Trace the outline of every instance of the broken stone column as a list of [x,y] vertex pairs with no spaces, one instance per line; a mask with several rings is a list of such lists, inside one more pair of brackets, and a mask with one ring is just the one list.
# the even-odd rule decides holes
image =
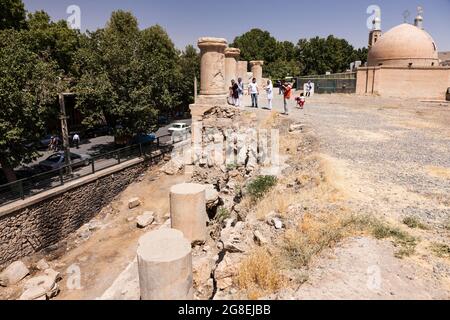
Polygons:
[[150,232],[140,238],[137,253],[139,276],[140,291],[142,300],[193,300],[193,294],[192,254],[190,242],[184,237],[182,232],[172,229],[161,229],[161,230]]
[[214,95],[222,95],[227,93],[225,86],[225,48],[227,47],[227,43],[226,39],[218,38],[205,37],[199,39],[198,46],[201,51],[201,86],[200,95],[205,95],[209,96]]
[[264,61],[252,61],[250,62],[251,68],[251,70],[253,74],[253,77],[256,78],[257,82],[260,87],[260,91],[262,89],[265,84],[263,82],[263,73],[262,66],[264,65]]
[[228,89],[231,85],[231,80],[235,80],[237,83],[237,59],[240,55],[240,50],[236,48],[226,48],[225,51],[225,79],[226,87],[227,91]]
[[185,183],[172,186],[170,193],[170,207],[172,228],[175,229],[180,230],[191,243],[204,243],[207,238],[207,223],[206,200],[206,190],[205,186],[198,184]]
[[248,75],[247,77],[248,69],[248,62],[246,61],[238,61],[237,64],[237,77],[242,79],[244,83],[245,87],[248,83]]

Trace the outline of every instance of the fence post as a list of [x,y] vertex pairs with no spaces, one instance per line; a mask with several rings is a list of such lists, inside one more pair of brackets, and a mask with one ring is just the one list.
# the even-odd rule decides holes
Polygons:
[[121,162],[120,155],[120,151],[117,152],[117,156],[118,164],[122,163]]
[[64,185],[63,170],[63,169],[62,167],[59,171],[60,182],[62,186],[63,185]]
[[140,156],[141,157],[145,156],[144,155],[143,151],[143,147],[141,143],[139,144]]
[[19,185],[20,198],[23,200],[25,199],[24,193],[23,180],[20,180]]
[[96,173],[95,172],[95,160],[93,157],[91,163],[92,170],[92,174]]

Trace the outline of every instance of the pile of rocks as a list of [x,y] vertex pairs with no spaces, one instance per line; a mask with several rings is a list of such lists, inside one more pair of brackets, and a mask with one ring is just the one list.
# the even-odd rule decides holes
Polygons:
[[60,273],[51,268],[49,264],[43,259],[36,264],[35,269],[41,271],[41,274],[25,280],[30,274],[29,268],[21,261],[17,261],[8,266],[0,275],[0,286],[11,287],[20,284],[24,281],[23,286],[23,292],[19,299],[20,300],[44,300],[51,299],[57,296],[60,291],[58,283],[62,278]]

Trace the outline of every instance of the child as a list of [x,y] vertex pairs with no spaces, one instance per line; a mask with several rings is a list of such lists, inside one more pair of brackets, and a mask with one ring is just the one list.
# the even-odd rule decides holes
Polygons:
[[304,109],[304,104],[305,106],[306,99],[304,95],[304,93],[301,93],[300,97],[297,97],[296,99],[299,109]]

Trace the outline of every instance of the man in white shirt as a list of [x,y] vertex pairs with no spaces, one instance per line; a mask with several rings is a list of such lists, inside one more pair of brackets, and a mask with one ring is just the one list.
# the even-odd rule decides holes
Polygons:
[[248,87],[249,93],[250,96],[251,94],[252,103],[252,107],[254,108],[258,108],[258,100],[259,90],[258,85],[256,81],[256,78],[253,78],[252,83],[250,83]]
[[76,148],[79,149],[80,139],[80,135],[79,137],[78,133],[74,133],[76,134],[73,137],[73,142]]

